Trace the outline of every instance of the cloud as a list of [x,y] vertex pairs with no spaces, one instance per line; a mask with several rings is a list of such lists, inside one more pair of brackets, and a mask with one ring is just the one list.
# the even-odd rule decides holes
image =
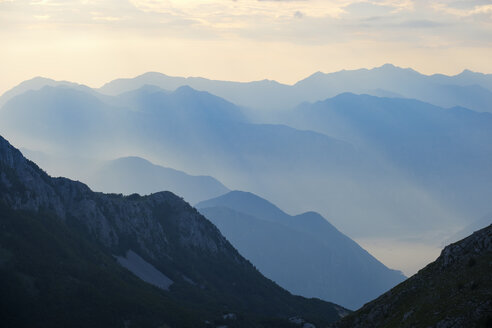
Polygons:
[[394,7],[383,4],[367,2],[354,2],[344,7],[345,16],[348,18],[377,17],[385,16],[387,15],[391,15],[395,9]]
[[299,19],[304,17],[304,15],[301,11],[297,11],[294,13],[294,17],[296,18],[300,18]]
[[468,17],[476,15],[483,15],[481,14],[489,15],[490,18],[492,18],[492,4],[488,3],[489,4],[481,4],[481,2],[471,1],[465,5],[463,2],[453,2],[449,3],[445,2],[433,2],[432,7],[435,11],[458,17]]
[[[475,53],[489,53],[492,42],[492,10],[490,0],[257,0],[0,0],[0,36],[4,51],[0,53],[0,64],[12,71],[22,69],[30,74],[38,56],[30,66],[17,60],[22,54],[44,54],[43,63],[36,65],[49,68],[61,61],[59,56],[88,56],[92,55],[95,61],[104,56],[130,62],[118,65],[123,68],[144,66],[152,70],[159,70],[149,64],[148,56],[154,56],[158,67],[168,60],[170,52],[176,62],[192,61],[206,54],[209,61],[216,62],[224,77],[236,70],[249,77],[254,70],[242,65],[223,65],[222,58],[229,58],[229,63],[244,62],[247,53],[253,54],[250,61],[268,63],[263,58],[274,52],[276,56],[263,70],[276,66],[275,73],[286,77],[290,71],[280,66],[278,58],[293,58],[284,60],[298,78],[311,72],[305,69],[300,73],[301,67],[317,70],[329,67],[350,68],[376,66],[388,61],[408,66],[418,59],[417,69],[429,65],[433,70],[436,64],[443,66],[445,57],[449,67],[463,62],[477,64],[460,66],[480,70],[482,66],[490,65],[490,61],[480,57]],[[180,74],[177,67],[183,67],[188,74],[201,74],[195,70],[203,67],[196,64],[192,73],[188,63],[182,66],[169,64],[175,74]],[[422,58],[439,58],[432,63]],[[262,70],[254,76],[264,77]],[[398,62],[395,54],[405,59]],[[137,63],[134,58],[146,57]],[[310,58],[303,62],[298,58]]]
[[[176,37],[217,38],[243,37],[266,41],[276,40],[286,42],[324,42],[362,37],[370,39],[395,39],[395,32],[391,27],[399,27],[399,33],[408,28],[409,33],[416,28],[433,28],[452,25],[467,17],[481,17],[482,24],[492,13],[492,5],[480,0],[459,1],[437,0],[431,1],[413,0],[222,0],[42,0],[10,0],[11,7],[18,10],[9,9],[9,15],[0,13],[0,18],[6,18],[2,25],[17,23],[19,29],[26,28],[43,20],[52,27],[57,24],[66,28],[78,29],[93,24],[113,26],[136,33],[151,34],[158,33]],[[478,22],[470,24],[477,30],[483,27]],[[37,25],[39,29],[48,25]],[[449,34],[443,38],[454,38]],[[465,30],[472,30],[469,25]],[[28,17],[33,18],[30,23]]]
[[421,20],[412,20],[404,21],[394,26],[398,26],[404,28],[436,28],[441,27],[448,26],[448,24],[430,20],[423,19]]
[[146,0],[129,0],[140,10],[147,11],[173,13],[177,15],[182,15],[206,17],[210,14],[212,18],[218,15],[225,15],[235,17],[253,16],[261,18],[269,17],[270,18],[291,17],[296,11],[300,11],[308,15],[317,17],[330,16],[334,17],[339,15],[343,12],[342,8],[347,4],[347,0],[312,0],[308,1],[304,0],[277,1],[273,0],[266,1],[252,0],[240,0],[236,1],[226,0],[187,0],[183,1],[173,0],[162,1]]

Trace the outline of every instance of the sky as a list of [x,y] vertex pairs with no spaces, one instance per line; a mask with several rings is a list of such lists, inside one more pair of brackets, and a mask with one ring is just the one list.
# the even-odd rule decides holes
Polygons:
[[411,67],[425,74],[440,73],[451,75],[459,73],[465,68],[486,73],[492,72],[492,0],[369,0],[365,1],[343,0],[74,0],[0,0],[0,94],[24,80],[37,76],[73,81],[97,87],[115,78],[136,76],[148,71],[156,71],[175,76],[200,76],[216,79],[243,81],[272,79],[285,83],[292,83],[317,71],[330,72],[344,69],[369,68],[391,63],[403,67]]

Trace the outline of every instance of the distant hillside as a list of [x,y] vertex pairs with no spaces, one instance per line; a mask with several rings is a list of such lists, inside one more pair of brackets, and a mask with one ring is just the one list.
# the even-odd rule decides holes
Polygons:
[[[279,113],[267,124],[252,123],[244,109],[211,94],[183,87],[171,92],[149,85],[112,97],[100,97],[91,92],[64,86],[27,91],[9,100],[0,111],[0,129],[6,137],[19,147],[74,159],[76,168],[87,162],[80,156],[102,161],[129,156],[139,156],[194,175],[212,176],[231,189],[247,190],[271,200],[286,211],[296,213],[313,210],[320,213],[353,238],[380,238],[387,237],[416,239],[426,233],[428,239],[445,238],[467,224],[467,218],[480,217],[491,211],[487,191],[491,189],[492,165],[492,115],[461,108],[446,109],[411,99],[395,99],[346,94],[317,103],[303,105],[293,110]],[[86,182],[89,175],[69,175]],[[61,175],[47,167],[52,174]]]
[[[213,225],[188,204],[170,192],[162,192],[143,197],[136,194],[126,197],[119,195],[92,192],[86,185],[63,178],[51,178],[0,136],[0,305],[0,315],[3,325],[10,327],[191,327],[226,325],[230,327],[291,327],[287,318],[298,315],[320,326],[334,321],[347,312],[344,308],[327,302],[294,296],[263,276],[235,250]],[[223,315],[233,313],[232,319]]]
[[[104,95],[114,96],[146,86],[156,86],[165,90],[173,91],[182,86],[189,86],[195,89],[209,92],[241,106],[264,110],[275,110],[288,109],[307,101],[319,101],[346,92],[386,97],[413,98],[439,106],[446,107],[462,106],[478,111],[492,111],[491,103],[492,91],[492,74],[485,74],[465,70],[459,74],[451,76],[441,74],[425,75],[411,69],[398,67],[390,64],[370,69],[343,70],[331,73],[316,72],[292,85],[283,84],[272,80],[266,80],[247,82],[240,82],[213,80],[199,77],[175,77],[156,72],[148,72],[133,78],[126,78],[116,79],[107,83],[96,91]],[[56,81],[39,77],[24,82],[10,90],[0,97],[0,107],[15,96],[29,90],[37,90],[47,85],[78,85],[64,81]]]
[[421,74],[410,68],[402,68],[389,64],[371,69],[345,70],[332,73],[316,73],[296,83],[293,87],[297,93],[302,94],[304,101],[319,101],[346,92],[379,96],[397,95],[398,97],[415,99],[442,107],[452,107],[459,106],[469,108],[481,112],[492,112],[492,75],[488,75],[466,71],[454,76],[447,76],[438,74],[429,76]]
[[492,224],[466,238],[445,248],[438,259],[401,284],[342,320],[333,326],[338,328],[413,327],[492,327]]
[[295,216],[288,215],[273,204],[251,193],[234,191],[217,198],[202,202],[196,205],[200,212],[213,222],[231,243],[266,276],[293,293],[309,297],[317,297],[337,303],[352,309],[356,309],[406,279],[400,272],[389,269],[349,238],[341,233],[327,221],[317,213],[310,212]]
[[23,82],[11,89],[7,91],[0,96],[0,108],[11,99],[18,95],[23,93],[29,91],[39,90],[46,86],[56,87],[56,86],[76,89],[98,95],[102,98],[104,98],[104,96],[96,92],[92,89],[84,85],[66,81],[57,81],[52,79],[40,77],[36,77],[29,80]]
[[371,69],[345,70],[332,73],[324,73],[318,72],[292,85],[287,85],[268,80],[248,82],[244,83],[225,81],[219,81],[193,77],[186,78],[180,77],[173,77],[154,72],[145,73],[134,78],[119,79],[109,82],[99,89],[102,94],[115,95],[137,89],[145,85],[154,85],[171,91],[181,86],[186,85],[196,89],[213,93],[238,105],[262,110],[283,109],[289,109],[303,102],[322,100],[346,92],[384,96],[412,98],[431,103],[438,106],[447,107],[461,106],[484,112],[492,112],[492,75],[472,72],[466,70],[460,74],[453,76],[448,76],[439,74],[427,76],[410,69],[402,68],[389,64]]
[[479,113],[463,108],[455,108],[445,109],[415,100],[409,99],[382,98],[371,96],[346,93],[329,99],[313,103],[305,103],[277,118],[283,123],[296,128],[312,130],[342,140],[348,141],[356,147],[366,150],[368,156],[374,156],[389,164],[389,166],[397,170],[410,181],[421,186],[435,199],[453,208],[450,212],[469,217],[480,217],[491,211],[488,193],[492,186],[492,113]]
[[142,158],[136,157],[125,157],[110,161],[105,163],[93,174],[85,181],[93,189],[97,191],[116,193],[122,193],[127,195],[135,193],[146,195],[164,190],[170,191],[183,198],[188,202],[192,204],[224,194],[230,190],[211,176],[192,176],[180,171],[152,164],[148,161]]

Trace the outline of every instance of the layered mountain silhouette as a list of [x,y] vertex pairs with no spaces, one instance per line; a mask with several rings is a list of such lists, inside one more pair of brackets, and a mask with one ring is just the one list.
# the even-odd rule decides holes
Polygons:
[[492,224],[445,248],[437,260],[429,265],[407,280],[334,325],[339,328],[406,327],[490,327],[492,323],[492,278],[490,274],[492,257]]
[[332,322],[347,312],[344,308],[324,301],[293,296],[263,276],[235,250],[213,225],[188,204],[170,192],[162,192],[143,197],[136,194],[127,197],[111,194],[94,193],[86,185],[63,178],[51,178],[0,136],[0,250],[0,309],[3,325],[19,327],[108,327],[151,327],[162,326],[193,327],[224,324],[231,327],[290,327],[288,318],[297,315],[316,324]]
[[40,77],[36,77],[25,81],[1,95],[0,100],[0,108],[8,101],[16,96],[28,91],[32,91],[39,90],[46,86],[57,87],[64,87],[76,89],[86,92],[92,93],[104,98],[104,96],[96,92],[87,86],[67,81],[57,81],[52,79]]
[[[248,82],[237,82],[213,80],[199,77],[175,77],[156,72],[149,72],[133,78],[116,79],[107,83],[98,90],[100,94],[114,96],[150,85],[171,91],[183,86],[189,86],[195,89],[209,92],[241,106],[263,110],[276,109],[288,109],[296,106],[303,102],[313,102],[326,99],[347,92],[385,97],[410,98],[421,100],[442,107],[452,107],[459,106],[468,108],[478,111],[492,111],[492,75],[465,70],[459,74],[451,76],[441,74],[425,75],[411,69],[398,67],[390,64],[370,69],[345,70],[331,73],[317,72],[292,85],[283,84],[272,80],[267,80]],[[64,81],[60,82],[42,78],[34,78],[5,93],[0,99],[0,106],[16,95],[20,94],[28,90],[37,90],[44,86],[71,85]],[[85,87],[75,84],[70,84],[80,88]]]
[[427,76],[409,68],[402,68],[389,64],[372,69],[345,70],[326,74],[318,72],[303,80],[298,82],[294,85],[300,94],[304,95],[303,100],[312,102],[335,96],[341,93],[347,92],[380,96],[402,97],[416,99],[442,107],[451,107],[460,106],[483,112],[491,112],[492,80],[492,75],[488,75],[466,71],[454,76],[447,76],[440,74]]
[[103,160],[107,160],[129,155],[152,159],[194,175],[209,175],[217,178],[226,185],[256,191],[261,187],[274,194],[284,172],[301,171],[315,164],[318,172],[337,167],[344,168],[360,164],[355,158],[359,156],[349,144],[318,133],[297,130],[286,126],[249,123],[242,115],[239,108],[217,97],[185,87],[171,93],[148,87],[106,101],[74,89],[46,87],[37,91],[30,91],[9,101],[0,112],[0,125],[5,134],[17,144],[29,149],[55,154],[59,153],[78,156],[82,154]]
[[339,139],[349,141],[354,145],[365,149],[391,163],[393,167],[401,169],[404,174],[449,204],[454,204],[457,211],[476,216],[480,216],[489,211],[487,192],[492,186],[492,115],[487,113],[479,113],[460,107],[445,109],[415,100],[405,99],[384,98],[346,93],[323,101],[310,104],[306,103],[287,114],[282,122],[300,129],[307,129],[326,134]]
[[88,185],[93,189],[99,191],[117,193],[122,193],[127,195],[135,193],[146,195],[160,191],[167,190],[182,197],[188,202],[192,204],[225,194],[230,191],[224,185],[212,177],[208,176],[191,176],[181,171],[156,165],[142,158],[136,157],[124,157],[104,163],[87,179]]
[[412,98],[431,103],[438,106],[447,107],[461,106],[480,111],[492,111],[492,75],[477,73],[466,70],[456,76],[449,76],[438,74],[427,76],[410,69],[402,68],[388,64],[372,69],[345,70],[327,74],[318,72],[292,85],[287,85],[268,80],[244,83],[212,80],[201,78],[191,78],[173,77],[154,72],[147,73],[134,78],[120,79],[109,82],[98,90],[104,94],[115,95],[139,88],[146,84],[155,85],[168,90],[173,90],[184,85],[188,85],[196,89],[210,92],[242,106],[260,109],[283,109],[290,108],[306,101],[319,101],[346,92],[384,96]]
[[[443,225],[454,231],[467,224],[466,218],[483,216],[491,210],[485,191],[490,189],[490,114],[456,108],[448,110],[414,100],[392,99],[346,94],[315,104],[305,104],[291,111],[285,111],[262,123],[253,123],[243,109],[218,97],[185,86],[171,93],[150,85],[113,97],[103,97],[75,88],[47,86],[41,89],[28,91],[11,99],[0,109],[0,129],[17,146],[47,153],[89,157],[102,161],[131,156],[145,158],[194,175],[212,176],[232,189],[248,190],[273,201],[288,212],[300,212],[314,210],[331,219],[336,225],[353,237],[378,237],[389,234],[396,237],[443,230]],[[340,119],[331,120],[330,112],[339,112]],[[75,177],[86,182],[89,176]],[[453,137],[454,130],[463,138]]]
[[293,293],[309,297],[316,297],[332,301],[352,309],[356,309],[394,286],[405,278],[400,272],[389,269],[349,238],[340,232],[318,213],[310,212],[295,216],[290,216],[271,203],[251,193],[233,191],[222,196],[196,204],[200,212],[216,225],[222,233],[242,255],[248,259],[266,276]]

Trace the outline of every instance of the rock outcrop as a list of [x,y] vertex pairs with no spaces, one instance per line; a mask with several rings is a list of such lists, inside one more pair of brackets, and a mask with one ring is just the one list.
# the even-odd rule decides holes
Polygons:
[[[260,318],[270,318],[288,324],[288,317],[299,315],[323,323],[333,322],[338,319],[343,308],[331,303],[294,296],[264,277],[232,247],[215,226],[181,198],[170,192],[160,192],[146,196],[95,193],[82,183],[63,178],[52,178],[30,161],[0,136],[0,228],[0,238],[4,234],[0,241],[0,251],[9,267],[0,267],[0,273],[12,278],[7,286],[0,282],[0,292],[7,288],[26,275],[36,284],[47,286],[46,302],[56,308],[77,300],[77,295],[63,294],[55,300],[49,289],[72,291],[77,289],[79,285],[94,286],[85,297],[90,299],[100,294],[109,295],[108,302],[119,302],[113,294],[123,286],[105,290],[108,285],[82,274],[87,267],[118,285],[122,280],[117,258],[124,258],[130,251],[149,267],[155,269],[153,276],[166,277],[173,283],[156,291],[142,281],[131,285],[134,293],[153,296],[142,296],[142,303],[128,299],[128,308],[137,309],[135,316],[146,321],[145,311],[153,312],[156,322],[174,322],[178,327],[191,317],[207,319],[220,318],[223,313],[239,313],[241,325],[262,326]],[[60,258],[57,250],[45,254],[50,260],[38,266],[29,262],[7,260],[29,258],[33,256],[27,249],[42,247],[45,239],[60,247],[60,251],[68,254]],[[67,307],[67,318],[64,324],[72,326],[80,307]],[[105,307],[90,303],[82,305],[88,317],[95,311],[103,311]],[[170,305],[180,307],[192,314],[184,315],[177,311],[162,312],[159,307],[171,309]],[[48,279],[56,271],[59,281],[67,281],[62,287]],[[34,309],[43,308],[41,300],[28,300]],[[20,230],[16,223],[17,219],[29,228]],[[108,317],[103,314],[94,319],[96,324]],[[92,263],[93,258],[104,259],[103,264]],[[19,306],[12,311],[22,313],[24,308]],[[66,242],[66,238],[79,241],[75,244]],[[13,304],[8,295],[2,301]],[[19,321],[13,320],[11,326],[19,326]],[[79,245],[86,245],[86,251],[82,251]],[[46,272],[45,276],[38,276],[40,271]],[[15,287],[24,290],[23,283]],[[11,297],[21,297],[18,291]],[[54,233],[45,235],[51,228]],[[18,243],[26,246],[19,249]],[[50,315],[50,310],[42,310]]]
[[492,327],[492,224],[466,238],[446,247],[436,261],[430,264],[407,280],[337,323],[332,327],[343,328],[400,327],[434,327],[439,328],[478,327]]

